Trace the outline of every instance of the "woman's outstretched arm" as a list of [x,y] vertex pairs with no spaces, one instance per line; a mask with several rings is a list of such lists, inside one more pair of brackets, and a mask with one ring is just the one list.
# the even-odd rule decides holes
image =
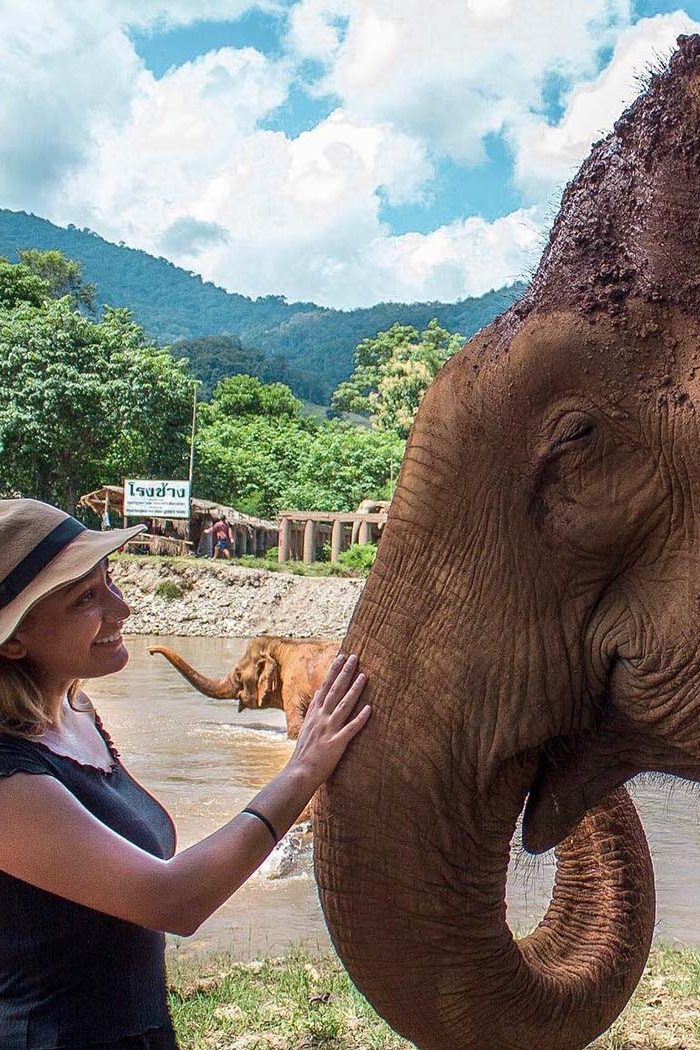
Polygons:
[[133,845],[93,817],[62,784],[50,776],[19,773],[0,781],[0,869],[50,892],[111,915],[145,926],[185,936],[190,934],[256,870],[275,845],[266,821],[280,838],[294,822],[321,783],[331,774],[351,739],[363,728],[371,712],[367,705],[355,713],[366,678],[357,672],[357,658],[338,656],[309,707],[294,752],[285,768],[249,803],[263,818],[242,812],[210,836],[165,862]]

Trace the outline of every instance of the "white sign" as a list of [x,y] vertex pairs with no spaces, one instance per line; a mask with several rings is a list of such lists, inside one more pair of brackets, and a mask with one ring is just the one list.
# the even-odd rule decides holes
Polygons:
[[190,519],[190,481],[164,480],[125,479],[124,484],[124,516],[143,516],[176,519]]

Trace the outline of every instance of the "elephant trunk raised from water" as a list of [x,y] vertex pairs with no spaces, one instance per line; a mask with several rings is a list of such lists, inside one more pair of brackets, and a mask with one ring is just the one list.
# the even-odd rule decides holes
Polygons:
[[[316,813],[316,866],[321,898],[335,944],[356,983],[393,1026],[424,1050],[580,1050],[605,1029],[624,1006],[645,964],[653,928],[653,878],[647,848],[632,804],[620,784],[645,769],[700,778],[700,354],[700,37],[680,39],[680,50],[592,154],[566,192],[547,248],[528,294],[451,359],[428,391],[414,424],[378,557],[342,648],[359,653],[374,714],[319,797]],[[506,924],[504,892],[514,824],[526,800],[522,842],[535,852],[558,845],[557,884],[548,912],[534,934],[515,943]]]

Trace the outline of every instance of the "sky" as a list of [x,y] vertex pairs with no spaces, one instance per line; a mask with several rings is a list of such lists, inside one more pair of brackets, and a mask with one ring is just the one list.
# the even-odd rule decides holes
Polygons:
[[0,0],[0,207],[34,212],[60,225],[86,226],[108,239],[164,257],[230,290],[254,297],[276,295],[347,309],[383,301],[456,300],[529,277],[538,261],[565,185],[588,153],[640,90],[646,72],[667,60],[680,33],[700,32],[700,0],[443,0],[74,0]]

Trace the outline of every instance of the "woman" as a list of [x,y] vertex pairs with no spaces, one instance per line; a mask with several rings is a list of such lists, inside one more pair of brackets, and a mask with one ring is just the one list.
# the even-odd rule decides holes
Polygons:
[[167,812],[127,772],[78,680],[106,675],[122,669],[129,658],[120,631],[130,611],[109,575],[107,556],[143,527],[104,533],[90,531],[60,510],[32,500],[0,500],[0,1046],[5,1050],[47,1050],[90,1047],[114,1050],[167,1050],[176,1046],[166,1004],[163,931],[188,936],[255,871],[336,765],[350,740],[369,719],[369,706],[354,712],[365,681],[354,657],[339,657],[310,706],[294,752],[286,767],[228,824],[192,847],[174,856],[175,832]]

